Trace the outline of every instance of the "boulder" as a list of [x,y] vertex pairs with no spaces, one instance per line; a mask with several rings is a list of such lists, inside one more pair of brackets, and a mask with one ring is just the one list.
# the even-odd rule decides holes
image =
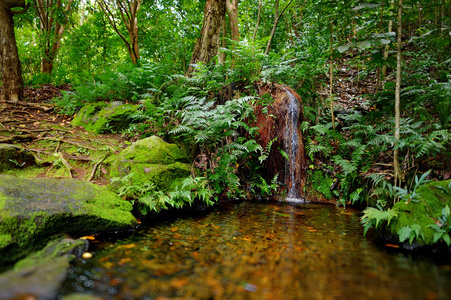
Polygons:
[[0,274],[0,299],[57,299],[58,291],[66,277],[71,261],[76,257],[80,257],[83,252],[87,249],[88,242],[84,240],[61,239],[49,242],[45,248],[18,262],[15,266],[13,270]]
[[80,109],[80,110],[74,118],[71,125],[77,126],[81,126],[85,128],[85,130],[96,133],[118,132],[128,128],[131,121],[131,115],[135,114],[138,106],[130,104],[125,104],[119,101],[116,101],[108,104],[102,103],[97,103],[89,104]]
[[[187,157],[184,153],[177,145],[167,143],[157,136],[154,136],[137,141],[118,154],[108,159],[107,162],[111,163],[110,174],[110,178],[122,178],[132,173],[130,185],[143,186],[143,183],[153,183],[158,190],[165,192],[174,188],[181,180],[189,175],[191,170],[191,166]],[[117,191],[124,183],[117,181],[110,186]]]
[[287,198],[296,201],[303,201],[304,196],[304,188],[306,179],[307,159],[304,148],[302,132],[299,125],[304,121],[303,109],[300,96],[290,88],[288,86],[276,84],[260,84],[259,88],[260,100],[254,108],[256,119],[253,125],[259,128],[259,143],[265,150],[271,143],[271,149],[269,154],[269,158],[264,161],[266,171],[263,175],[267,181],[270,181],[274,176],[278,174],[278,180],[284,183],[287,190]]
[[136,224],[136,219],[131,215],[132,204],[122,199],[105,187],[101,187],[90,183],[71,179],[51,179],[45,178],[27,179],[4,175],[0,175],[0,266],[14,262],[33,251],[41,248],[55,235],[67,234],[77,236],[100,232],[109,232],[119,230],[132,230]]
[[14,145],[6,144],[0,144],[0,172],[4,172],[4,171],[12,169],[25,167],[36,164],[35,158],[31,152],[20,147]]

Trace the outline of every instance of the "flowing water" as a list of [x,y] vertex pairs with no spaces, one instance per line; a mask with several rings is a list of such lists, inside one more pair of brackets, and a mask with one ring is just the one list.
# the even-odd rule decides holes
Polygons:
[[377,247],[370,236],[364,237],[359,223],[360,211],[315,204],[299,205],[254,203],[246,202],[237,204],[230,204],[209,212],[175,219],[141,227],[132,237],[112,243],[98,243],[92,259],[78,262],[71,268],[68,278],[61,291],[61,295],[76,293],[94,294],[107,299],[165,299],[169,298],[188,299],[451,299],[451,264],[401,253],[383,246]]
[[300,173],[300,167],[298,164],[298,159],[300,154],[298,149],[300,144],[299,139],[298,133],[299,127],[299,117],[301,108],[299,102],[292,93],[288,89],[284,89],[289,99],[287,106],[288,113],[287,116],[287,121],[285,137],[285,149],[287,150],[289,159],[285,168],[287,174],[285,174],[285,178],[290,178],[291,185],[288,189],[287,199],[286,200],[290,202],[304,202],[304,200],[300,197],[298,192],[300,188],[297,183],[296,179]]

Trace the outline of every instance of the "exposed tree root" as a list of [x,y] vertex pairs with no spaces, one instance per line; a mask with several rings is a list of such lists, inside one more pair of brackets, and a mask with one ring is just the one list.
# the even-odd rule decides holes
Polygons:
[[94,177],[97,167],[104,161],[107,156],[106,154],[102,159],[101,159],[94,165],[91,173],[90,176],[87,181],[90,182]]

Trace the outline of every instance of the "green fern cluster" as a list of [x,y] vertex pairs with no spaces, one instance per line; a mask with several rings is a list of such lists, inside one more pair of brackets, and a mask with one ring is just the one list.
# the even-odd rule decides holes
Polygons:
[[131,173],[121,178],[117,177],[111,179],[111,183],[120,182],[122,186],[119,188],[118,195],[127,199],[137,200],[142,214],[146,214],[152,211],[158,212],[165,209],[171,208],[182,208],[185,206],[191,206],[196,200],[208,206],[213,205],[212,192],[208,184],[207,178],[203,177],[188,177],[183,180],[180,185],[173,190],[165,193],[157,188],[156,185],[151,182],[147,182],[140,184],[132,184],[132,178],[135,173]]

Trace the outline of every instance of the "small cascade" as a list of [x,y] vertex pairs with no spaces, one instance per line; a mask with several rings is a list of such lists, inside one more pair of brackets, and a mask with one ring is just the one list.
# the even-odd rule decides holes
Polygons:
[[[282,181],[288,192],[286,201],[304,203],[304,189],[306,178],[307,159],[304,148],[302,133],[300,127],[300,123],[304,120],[302,104],[300,96],[288,86],[276,84],[266,84],[262,83],[259,87],[260,96],[269,95],[274,100],[271,105],[257,105],[254,109],[256,118],[252,126],[258,126],[259,140],[260,145],[265,149],[271,142],[271,148],[269,157],[265,162],[265,168],[260,175],[268,181],[272,180],[276,175],[280,181]],[[282,155],[281,149],[287,155]]]
[[290,90],[284,87],[284,89],[288,97],[286,122],[287,122],[284,142],[285,144],[285,150],[289,158],[286,162],[285,169],[285,177],[288,184],[288,193],[286,201],[291,202],[301,203],[305,202],[300,193],[301,188],[298,179],[301,174],[301,169],[300,162],[303,151],[299,151],[300,144],[300,138],[298,133],[300,129],[299,126],[299,119],[301,108],[301,106],[299,102]]

